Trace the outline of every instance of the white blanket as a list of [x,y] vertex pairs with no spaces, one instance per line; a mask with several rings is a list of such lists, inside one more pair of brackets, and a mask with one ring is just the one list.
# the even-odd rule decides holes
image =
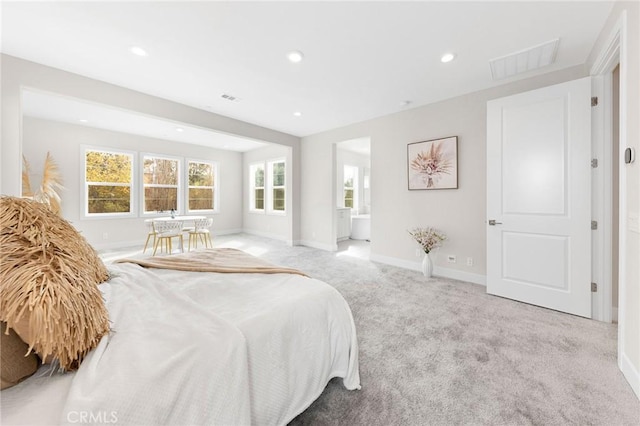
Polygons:
[[[289,274],[222,274],[145,269],[131,263],[111,267],[116,277],[101,286],[109,311],[113,330],[85,360],[70,382],[67,396],[55,422],[65,424],[96,423],[139,424],[180,424],[267,425],[286,424],[317,398],[332,377],[343,377],[346,389],[359,389],[358,352],[354,323],[348,305],[335,289],[317,280]],[[29,413],[22,411],[12,396],[23,394],[31,379],[2,392],[3,405],[2,424],[11,424],[18,419],[24,422]]]

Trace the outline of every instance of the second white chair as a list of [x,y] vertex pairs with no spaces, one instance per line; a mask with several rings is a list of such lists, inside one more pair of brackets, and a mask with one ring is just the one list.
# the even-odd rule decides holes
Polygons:
[[213,247],[210,229],[213,223],[213,218],[206,218],[204,219],[199,219],[194,221],[194,229],[189,231],[189,252],[191,249],[191,245],[192,241],[194,242],[194,246],[197,250],[198,238],[204,243],[206,248]]
[[159,220],[153,222],[154,229],[156,233],[156,242],[155,242],[153,255],[155,255],[159,245],[162,252],[163,243],[166,248],[168,254],[172,254],[172,241],[174,237],[179,239],[181,253],[184,252],[183,243],[183,237],[182,232],[183,222],[175,220],[167,221],[169,220]]

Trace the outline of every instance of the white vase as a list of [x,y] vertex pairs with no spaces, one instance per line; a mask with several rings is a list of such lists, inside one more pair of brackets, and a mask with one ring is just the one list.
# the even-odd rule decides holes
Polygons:
[[429,255],[429,253],[425,253],[425,255],[422,261],[422,271],[424,276],[431,279],[433,270],[433,265]]

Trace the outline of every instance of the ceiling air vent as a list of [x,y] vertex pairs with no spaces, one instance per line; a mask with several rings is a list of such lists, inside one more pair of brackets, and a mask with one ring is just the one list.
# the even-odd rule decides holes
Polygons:
[[227,94],[222,94],[221,97],[227,100],[235,102],[239,102],[240,100],[241,99],[234,96]]
[[555,62],[558,47],[560,39],[555,39],[548,42],[504,56],[490,60],[491,71],[493,80],[500,80],[522,73],[538,69],[549,65]]

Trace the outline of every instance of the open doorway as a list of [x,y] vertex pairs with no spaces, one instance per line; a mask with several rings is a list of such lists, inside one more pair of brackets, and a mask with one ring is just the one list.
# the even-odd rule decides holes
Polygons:
[[357,247],[358,257],[368,256],[371,231],[371,151],[370,138],[364,137],[336,143],[335,168],[336,238],[339,252],[348,251]]

